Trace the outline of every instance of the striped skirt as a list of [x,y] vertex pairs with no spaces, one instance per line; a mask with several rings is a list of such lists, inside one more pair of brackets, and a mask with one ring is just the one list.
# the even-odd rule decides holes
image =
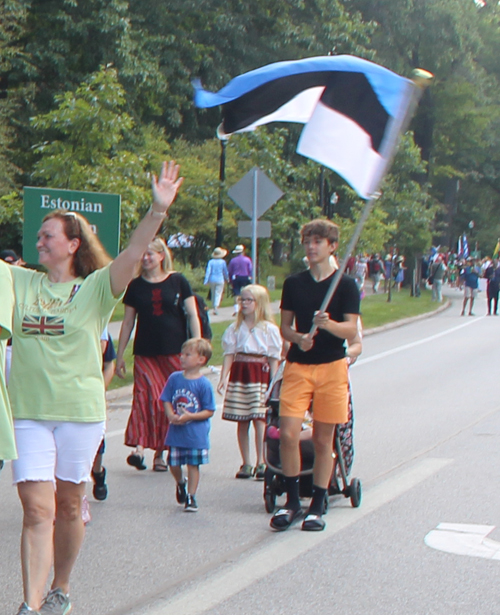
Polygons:
[[256,356],[240,354],[236,354],[231,369],[224,404],[222,418],[231,421],[246,421],[258,419],[265,419],[266,410],[265,397],[269,384],[269,365],[267,357]]
[[166,449],[164,444],[168,427],[168,420],[163,405],[159,398],[170,374],[181,369],[179,355],[162,355],[151,357],[140,356],[136,355],[134,359],[134,386],[132,407],[125,434],[125,446],[139,446],[157,451]]

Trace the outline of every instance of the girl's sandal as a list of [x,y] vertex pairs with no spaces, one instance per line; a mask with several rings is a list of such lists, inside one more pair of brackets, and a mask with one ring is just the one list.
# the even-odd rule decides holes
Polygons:
[[243,464],[238,471],[235,476],[235,478],[242,479],[246,479],[251,478],[253,474],[253,470],[252,466],[247,464]]
[[155,458],[153,464],[153,471],[160,472],[166,472],[168,471],[168,467],[164,460],[161,458]]

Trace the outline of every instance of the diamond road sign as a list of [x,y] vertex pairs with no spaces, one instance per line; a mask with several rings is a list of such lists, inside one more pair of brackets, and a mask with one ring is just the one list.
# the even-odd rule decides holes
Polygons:
[[251,218],[253,214],[254,194],[256,190],[257,212],[257,218],[259,218],[276,202],[285,194],[268,178],[264,172],[257,167],[254,167],[236,184],[228,190],[228,194],[233,201]]

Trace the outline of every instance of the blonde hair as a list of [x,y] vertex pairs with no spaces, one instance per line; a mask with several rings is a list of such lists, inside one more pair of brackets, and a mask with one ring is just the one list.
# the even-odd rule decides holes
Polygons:
[[80,214],[73,212],[66,212],[57,210],[44,217],[42,223],[51,219],[57,219],[61,220],[63,227],[63,232],[69,240],[78,239],[80,242],[79,246],[73,256],[73,260],[72,264],[73,272],[77,277],[85,278],[93,272],[107,265],[112,260],[88,222],[85,217]]
[[[270,298],[267,289],[263,286],[255,284],[251,284],[242,288],[242,292],[247,290],[255,300],[256,307],[255,312],[255,323],[256,325],[262,322],[269,322],[274,324],[275,320],[271,310]],[[244,319],[241,309],[238,312],[235,327],[238,330]]]
[[[164,255],[161,264],[161,268],[164,273],[167,273],[173,271],[173,261],[171,253],[165,242],[163,238],[158,236],[148,245],[148,249]],[[141,264],[139,275],[142,275],[143,271],[142,265]]]
[[184,342],[181,348],[181,352],[191,347],[193,347],[198,354],[206,359],[205,364],[207,364],[210,359],[212,355],[212,347],[211,342],[203,338],[190,338]]

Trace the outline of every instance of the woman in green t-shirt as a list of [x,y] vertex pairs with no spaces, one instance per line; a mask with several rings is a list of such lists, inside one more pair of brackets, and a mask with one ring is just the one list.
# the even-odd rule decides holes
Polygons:
[[[163,165],[159,178],[152,178],[153,204],[133,233],[128,246],[112,263],[83,216],[64,210],[55,210],[45,218],[38,234],[37,248],[40,262],[46,269],[46,273],[15,267],[11,268],[16,300],[14,311],[12,370],[9,385],[19,459],[12,463],[14,482],[17,486],[24,512],[21,546],[24,600],[17,613],[64,615],[70,612],[69,589],[70,574],[83,541],[84,528],[81,516],[81,502],[105,424],[105,396],[101,369],[100,336],[118,300],[133,276],[136,266],[164,220],[182,182],[178,176],[179,166],[171,162]],[[42,597],[53,560],[54,579],[48,594]]]

